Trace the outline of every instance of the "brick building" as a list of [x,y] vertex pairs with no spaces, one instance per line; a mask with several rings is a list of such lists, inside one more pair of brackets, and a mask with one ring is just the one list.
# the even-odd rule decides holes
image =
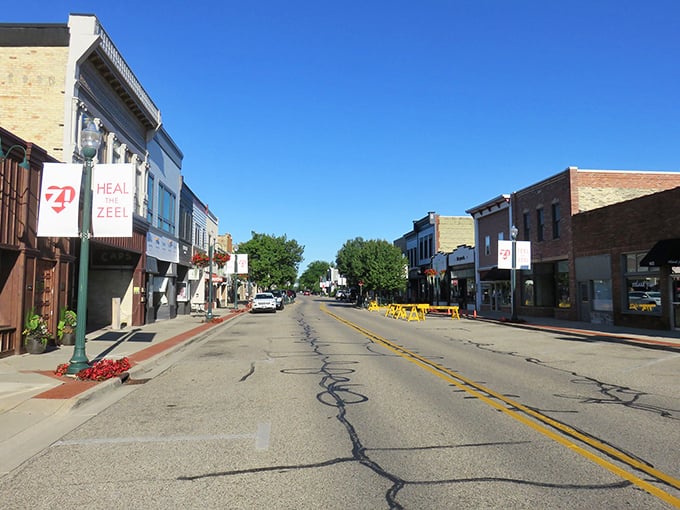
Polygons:
[[425,269],[432,268],[433,258],[439,253],[448,253],[462,245],[472,245],[474,241],[474,234],[472,218],[462,216],[442,216],[432,211],[424,217],[413,221],[413,229],[393,243],[402,249],[408,260],[408,283],[406,299],[411,302],[433,302],[435,298],[435,287],[441,291],[441,285],[439,276],[436,282],[429,281],[424,273]]
[[579,320],[651,329],[680,329],[680,222],[677,207],[680,202],[680,187],[671,189],[574,215],[572,219],[573,234],[574,276],[577,287],[576,311]]
[[[133,234],[132,238],[110,238],[94,237],[91,244],[90,287],[97,290],[88,294],[88,329],[112,323],[112,301],[120,299],[120,322],[137,326],[155,318],[151,290],[160,276],[164,281],[177,274],[175,252],[160,261],[162,268],[147,263],[148,234],[152,228],[170,224],[173,232],[163,232],[171,244],[177,245],[174,231],[178,214],[175,210],[159,224],[152,223],[158,216],[157,203],[164,198],[173,203],[179,194],[179,152],[162,128],[160,112],[141,85],[95,16],[72,14],[65,24],[0,24],[0,117],[4,127],[25,139],[34,141],[56,160],[67,163],[83,163],[80,153],[80,134],[87,121],[94,121],[102,134],[102,143],[95,161],[103,163],[130,163],[136,168],[135,184]],[[160,182],[167,172],[173,176],[172,182]],[[161,184],[168,192],[165,197],[159,193]],[[166,161],[172,161],[174,168],[167,168]]]
[[534,316],[546,316],[572,320],[579,320],[577,282],[575,273],[574,236],[579,234],[574,230],[573,217],[580,213],[680,186],[680,173],[598,170],[587,170],[570,167],[563,171],[509,195],[503,195],[467,211],[475,220],[477,271],[477,305],[480,310],[499,310],[511,312],[511,296],[510,271],[497,268],[497,248],[499,239],[509,240],[512,224],[518,228],[517,240],[531,242],[531,270],[518,270],[516,301],[518,314]]

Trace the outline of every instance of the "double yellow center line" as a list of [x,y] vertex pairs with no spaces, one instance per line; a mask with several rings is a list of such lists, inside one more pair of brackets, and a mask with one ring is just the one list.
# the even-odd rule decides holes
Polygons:
[[[420,367],[491,406],[577,453],[671,505],[680,508],[680,499],[666,492],[584,448],[584,444],[611,457],[668,485],[680,490],[680,480],[643,463],[621,451],[584,434],[541,413],[527,407],[463,376],[433,361],[419,355],[331,312],[323,304],[320,309],[337,320],[410,362]],[[543,425],[548,425],[560,433],[550,429]]]

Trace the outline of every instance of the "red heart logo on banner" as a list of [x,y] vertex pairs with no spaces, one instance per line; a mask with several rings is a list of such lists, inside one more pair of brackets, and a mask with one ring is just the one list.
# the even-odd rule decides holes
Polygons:
[[45,194],[46,202],[53,204],[52,209],[58,213],[64,210],[68,204],[70,204],[74,199],[76,195],[75,188],[68,186],[63,187],[55,186],[49,186]]

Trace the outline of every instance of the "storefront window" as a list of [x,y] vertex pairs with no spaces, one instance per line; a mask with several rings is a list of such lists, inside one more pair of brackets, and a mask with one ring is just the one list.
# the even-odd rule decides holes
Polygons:
[[639,265],[640,260],[644,257],[645,253],[625,254],[625,265],[626,269],[625,278],[625,287],[628,291],[624,297],[624,310],[633,313],[656,314],[660,314],[662,310],[660,288],[660,275],[657,268],[647,267]]
[[571,306],[569,287],[569,268],[568,261],[561,261],[556,263],[556,286],[557,306],[560,308],[570,308]]
[[611,280],[592,280],[593,300],[593,310],[598,311],[612,311],[613,307],[611,288]]

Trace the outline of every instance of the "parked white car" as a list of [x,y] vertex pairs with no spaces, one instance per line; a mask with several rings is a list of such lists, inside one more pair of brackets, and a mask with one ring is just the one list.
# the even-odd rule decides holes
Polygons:
[[661,293],[658,291],[647,291],[648,296],[655,301],[655,302],[657,306],[661,306]]
[[252,301],[251,312],[257,312],[266,311],[275,313],[277,308],[277,301],[273,294],[269,292],[264,292],[262,293],[257,293]]

